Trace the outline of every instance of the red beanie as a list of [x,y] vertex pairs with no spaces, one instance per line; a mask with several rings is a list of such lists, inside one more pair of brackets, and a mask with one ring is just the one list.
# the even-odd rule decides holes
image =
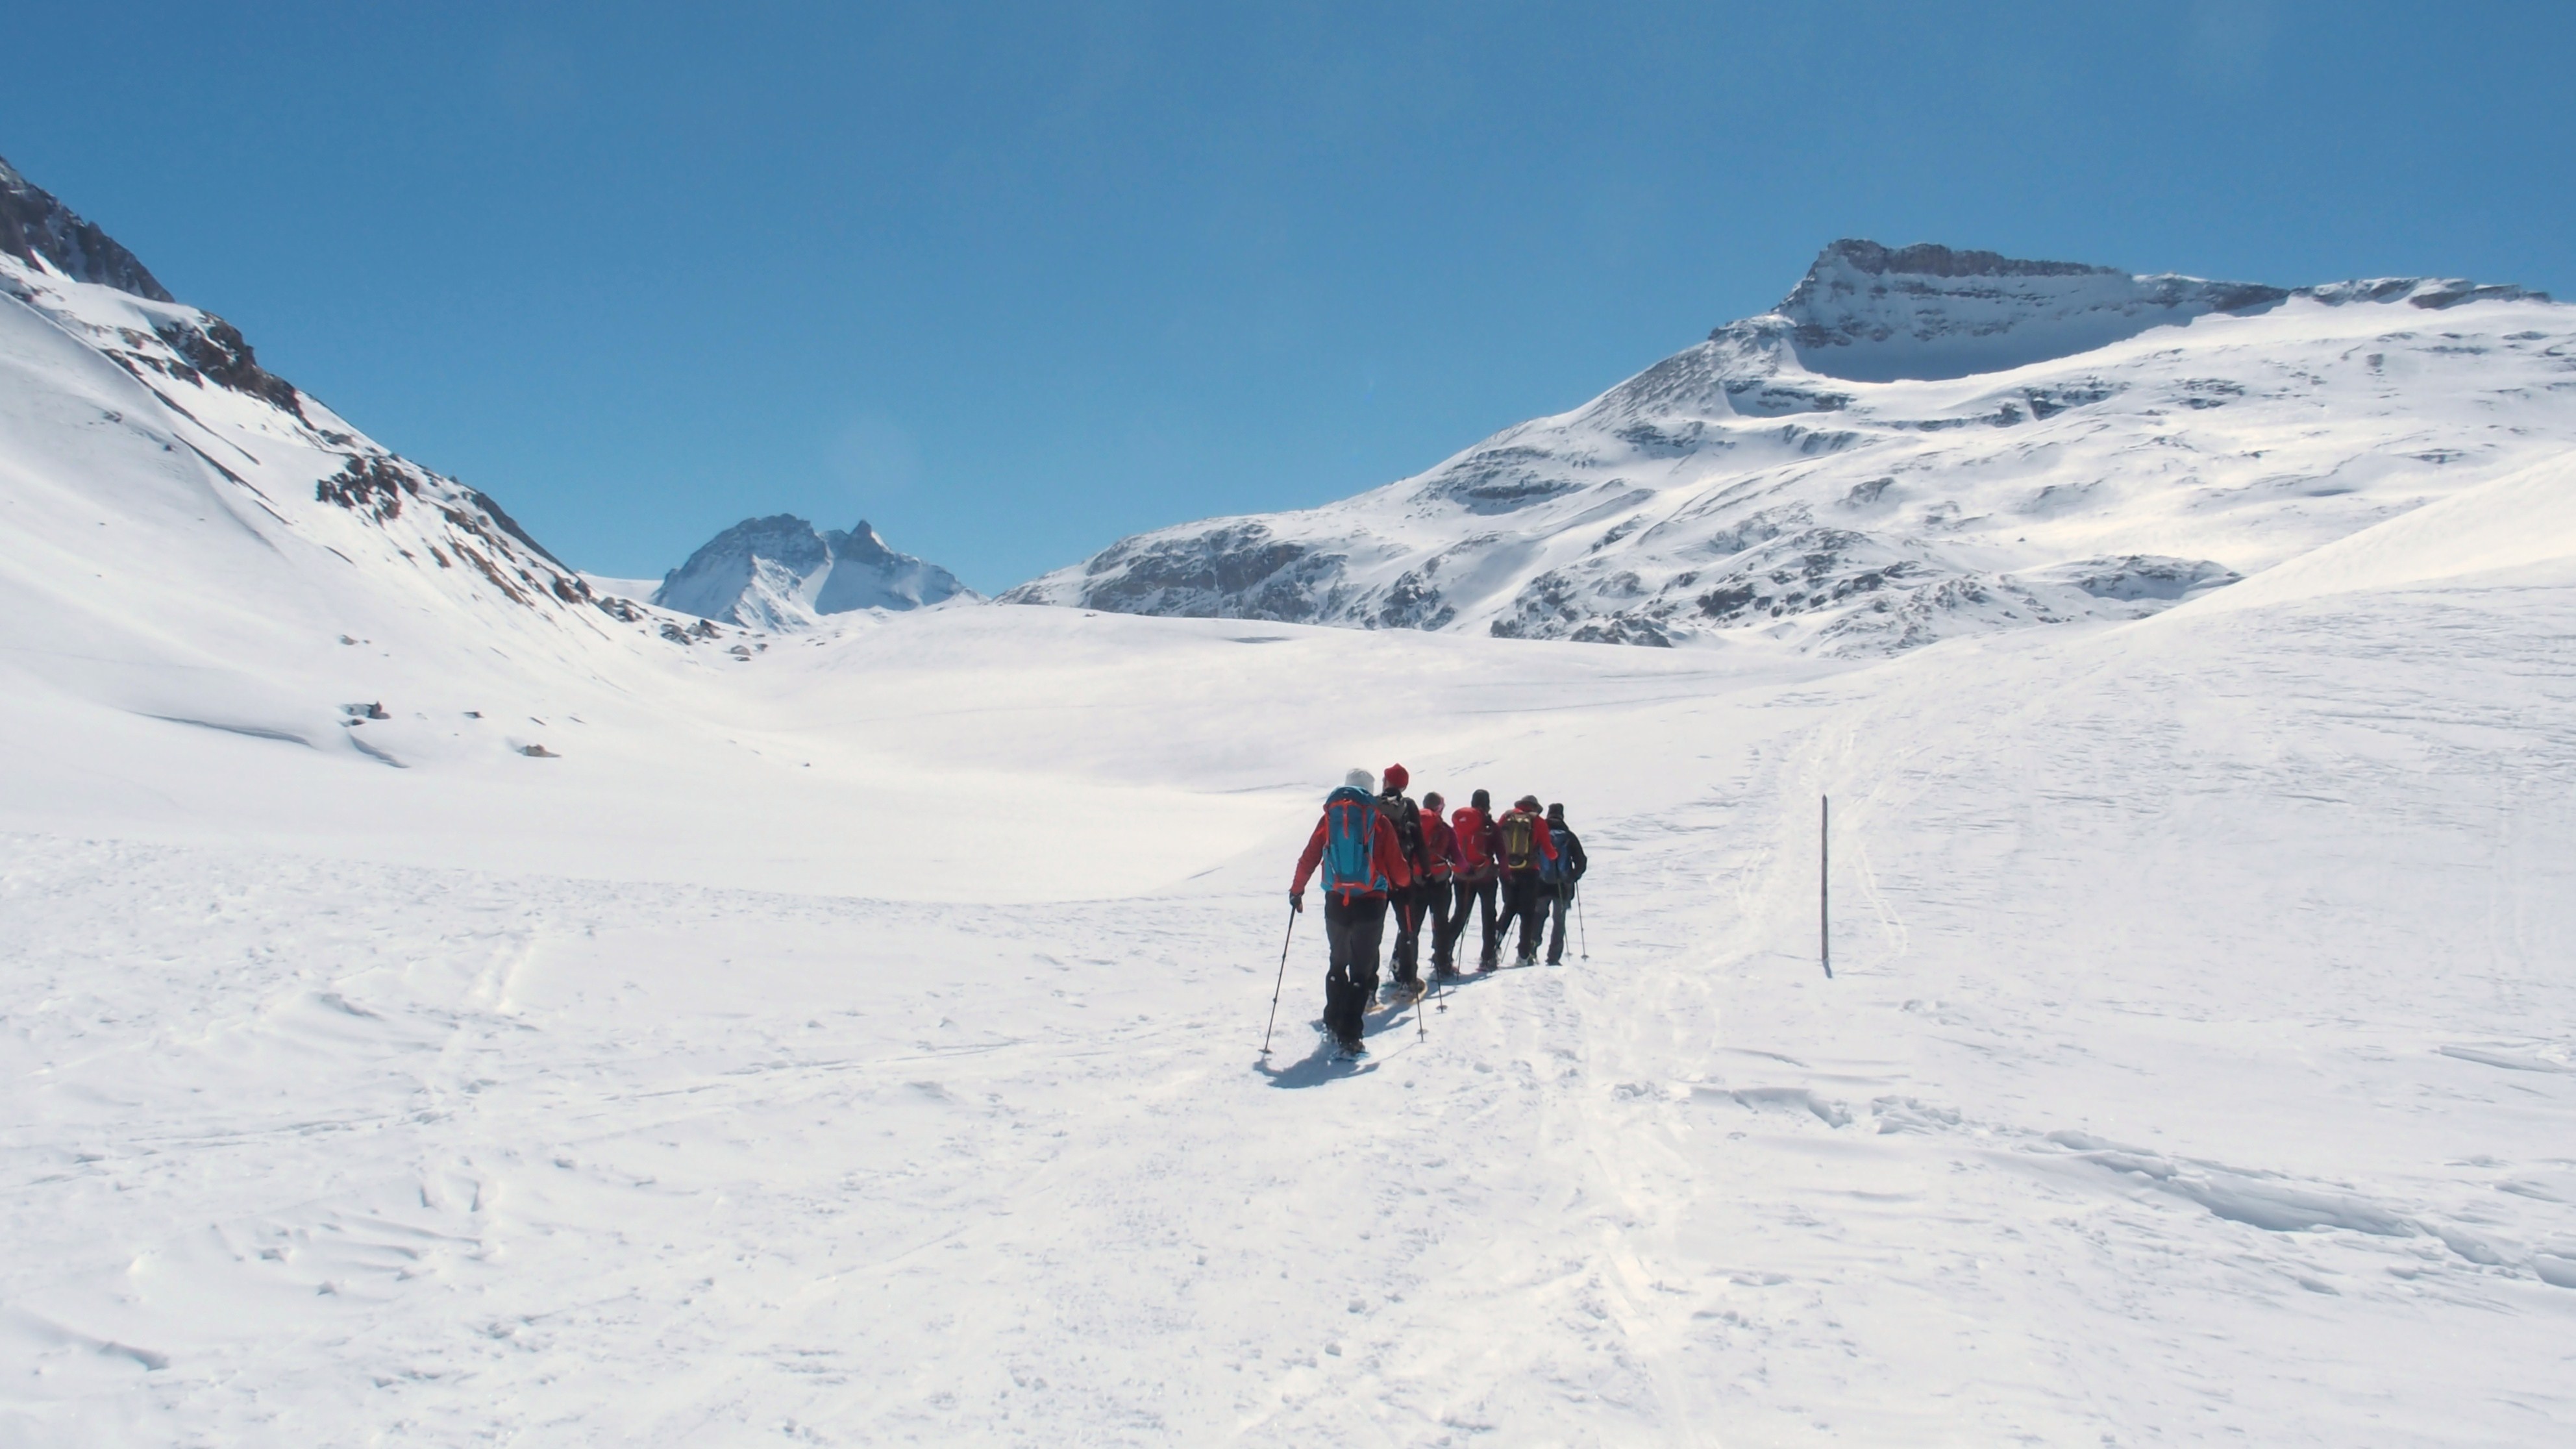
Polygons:
[[1389,791],[1401,791],[1409,782],[1409,772],[1399,763],[1388,766],[1382,775],[1383,787]]

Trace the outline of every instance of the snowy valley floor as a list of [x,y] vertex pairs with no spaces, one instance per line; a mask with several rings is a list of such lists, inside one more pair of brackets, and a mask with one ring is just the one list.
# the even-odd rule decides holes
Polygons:
[[[688,720],[811,769],[667,750],[640,709],[597,776],[583,757],[403,770],[99,711],[96,766],[142,781],[85,823],[59,793],[1,816],[0,1440],[15,1444],[2091,1444],[2530,1445],[2576,1432],[2576,569],[2563,563],[2219,596],[2144,622],[1967,640],[1872,666],[1004,609],[944,610],[780,648],[689,695]],[[1427,787],[1564,799],[1593,856],[1586,960],[1466,982],[1428,1016],[1381,1015],[1362,1069],[1315,1052],[1322,946],[1311,916],[1294,946],[1275,1057],[1258,1058],[1295,847],[1340,768],[1398,759]],[[1814,963],[1816,796],[1836,797],[1837,980]],[[205,793],[273,794],[228,841]],[[492,838],[404,828],[489,801]],[[759,860],[811,858],[783,889]]]

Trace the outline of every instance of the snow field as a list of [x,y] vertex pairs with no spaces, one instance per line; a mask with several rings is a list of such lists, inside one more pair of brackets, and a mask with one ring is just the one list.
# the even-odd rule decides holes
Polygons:
[[[1740,649],[1687,654],[985,608],[889,620],[773,651],[613,730],[598,786],[520,785],[584,760],[461,759],[412,769],[151,723],[304,801],[298,849],[20,830],[0,866],[8,1077],[5,1435],[29,1443],[357,1441],[1588,1444],[2045,1443],[2518,1444],[2564,1433],[2576,1257],[2569,687],[2576,581],[2563,546],[2445,579],[2371,567],[2367,533],[2327,593],[2189,605],[2141,623],[1962,641],[1862,669]],[[1365,1070],[1336,1069],[1315,1047],[1322,946],[1310,917],[1296,942],[1270,1070],[1257,1060],[1294,848],[1340,768],[1397,759],[1426,787],[1563,797],[1598,866],[1585,900],[1592,961],[1467,982],[1418,1036],[1409,1010],[1378,1019]],[[784,767],[682,748],[647,767],[661,728],[775,744],[938,784],[954,833],[927,828],[918,799],[819,790],[774,830],[823,857],[888,827],[918,832],[915,867],[856,867],[834,889],[748,889],[728,816],[773,808],[743,783]],[[623,841],[556,872],[478,866],[470,834],[443,861],[374,818],[413,787],[480,802],[525,789],[588,821],[543,838]],[[1837,981],[1813,965],[1814,796],[1837,799]],[[1051,844],[1044,901],[994,851],[1033,830]],[[184,754],[109,762],[160,790]]]

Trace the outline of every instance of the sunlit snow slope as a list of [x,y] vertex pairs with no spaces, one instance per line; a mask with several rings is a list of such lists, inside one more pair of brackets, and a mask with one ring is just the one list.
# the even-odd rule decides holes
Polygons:
[[[313,497],[346,451],[187,379],[116,363],[90,325],[131,304],[28,264],[0,317],[0,983],[0,1443],[1170,1444],[2539,1444],[2576,1431],[2576,725],[2576,461],[2507,432],[2485,477],[2415,509],[2319,501],[2192,523],[2243,578],[2160,610],[1849,658],[1738,633],[1682,651],[1020,607],[844,615],[797,639],[671,639],[592,604],[418,559],[473,502],[426,473],[390,519]],[[1596,863],[1566,966],[1506,971],[1374,1018],[1364,1066],[1320,1051],[1318,922],[1292,941],[1273,1055],[1261,1057],[1295,849],[1343,768],[1403,760],[1422,786],[1564,800]],[[2423,387],[2551,386],[2539,354],[2497,347]],[[1835,979],[1817,967],[1817,799],[1834,796]],[[2395,423],[2320,411],[2313,446],[2380,447]]]
[[2407,278],[2289,290],[1848,240],[1831,246],[1775,312],[1731,324],[1572,412],[1510,428],[1418,475],[1319,509],[1186,524],[1138,536],[1003,596],[1009,602],[1652,645],[1760,637],[1833,654],[1887,654],[1943,638],[2085,619],[2134,618],[2576,443],[2576,312],[2514,287]]

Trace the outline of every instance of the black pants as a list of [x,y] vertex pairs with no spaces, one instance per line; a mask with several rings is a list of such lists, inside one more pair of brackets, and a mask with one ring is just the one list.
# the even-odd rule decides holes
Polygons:
[[1539,948],[1542,931],[1542,896],[1545,886],[1535,869],[1506,872],[1504,885],[1505,932],[1513,920],[1518,922],[1520,932],[1515,954],[1522,960],[1534,959]]
[[1418,984],[1420,979],[1418,957],[1420,932],[1426,908],[1430,902],[1432,888],[1425,883],[1391,890],[1389,897],[1395,924],[1395,938],[1389,955],[1394,980],[1409,985]]
[[1342,1043],[1356,1042],[1363,1036],[1365,1011],[1377,988],[1379,947],[1388,905],[1383,897],[1361,896],[1346,902],[1328,893],[1325,900],[1324,919],[1329,957],[1324,1018],[1327,1029]]
[[1546,911],[1549,919],[1548,961],[1551,965],[1560,964],[1565,940],[1567,916],[1576,892],[1576,884],[1571,881],[1559,881],[1547,885]]
[[1442,879],[1420,887],[1422,920],[1431,934],[1433,967],[1437,971],[1450,971],[1453,961],[1453,950],[1462,913],[1457,904],[1459,892],[1453,881]]
[[1498,883],[1489,879],[1481,881],[1461,881],[1457,887],[1456,913],[1452,931],[1453,941],[1462,940],[1473,908],[1481,902],[1481,940],[1480,963],[1491,966],[1498,959],[1499,943],[1497,935],[1496,907]]

